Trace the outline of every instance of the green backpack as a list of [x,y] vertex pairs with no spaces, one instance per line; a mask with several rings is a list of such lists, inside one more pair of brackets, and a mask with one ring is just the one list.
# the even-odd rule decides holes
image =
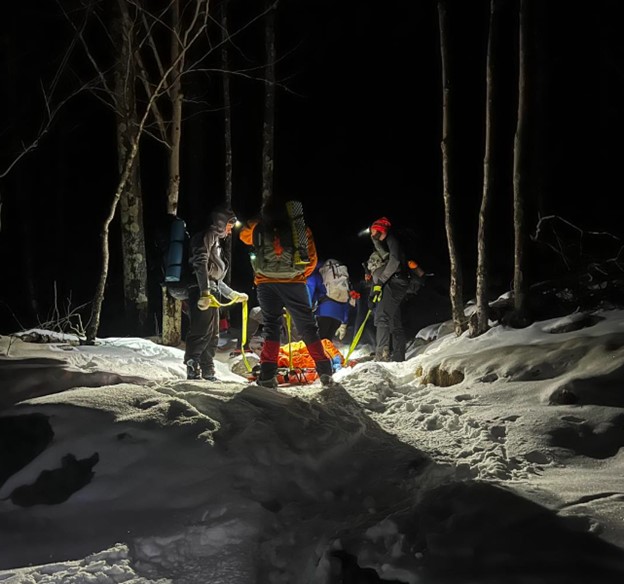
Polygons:
[[253,230],[253,248],[250,257],[254,273],[273,279],[291,279],[304,273],[306,265],[296,262],[292,231],[288,229],[277,231],[273,234],[267,234],[259,223]]

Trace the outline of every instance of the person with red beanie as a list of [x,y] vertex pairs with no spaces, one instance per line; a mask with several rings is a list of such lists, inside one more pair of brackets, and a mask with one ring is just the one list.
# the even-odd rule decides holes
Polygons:
[[370,235],[374,250],[369,259],[368,266],[372,276],[372,284],[369,300],[369,308],[375,308],[374,321],[376,328],[376,338],[375,361],[405,361],[406,340],[403,324],[401,306],[409,286],[409,280],[407,270],[407,260],[405,251],[399,240],[392,233],[392,226],[390,220],[384,216],[372,223],[370,227]]

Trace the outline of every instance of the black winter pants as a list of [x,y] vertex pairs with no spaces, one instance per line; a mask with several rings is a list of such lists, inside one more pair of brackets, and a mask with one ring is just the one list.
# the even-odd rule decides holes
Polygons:
[[316,365],[316,369],[319,375],[332,374],[332,367],[331,362],[325,353],[319,335],[317,324],[311,307],[306,284],[301,282],[285,283],[270,283],[257,284],[257,298],[263,315],[265,341],[260,359],[261,363],[261,378],[266,379],[275,375],[280,345],[280,336],[283,320],[284,308],[288,311],[308,350]]
[[385,353],[394,361],[400,362],[405,360],[406,340],[403,324],[401,306],[406,295],[409,283],[405,278],[393,277],[383,286],[382,298],[375,308],[376,342],[376,355],[381,355]]
[[218,345],[219,335],[219,323],[220,317],[218,308],[212,308],[202,311],[197,308],[197,304],[200,294],[198,286],[189,288],[188,315],[190,322],[186,337],[186,346],[184,360],[186,364],[190,358],[200,363],[202,373],[215,374],[214,359]]

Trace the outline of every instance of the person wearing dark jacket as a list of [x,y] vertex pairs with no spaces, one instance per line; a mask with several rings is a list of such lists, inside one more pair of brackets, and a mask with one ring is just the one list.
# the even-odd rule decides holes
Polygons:
[[401,310],[401,306],[408,290],[409,280],[406,254],[399,240],[392,234],[391,223],[385,216],[372,223],[370,230],[371,240],[375,250],[369,259],[368,266],[372,275],[372,286],[369,298],[369,306],[375,308],[374,323],[376,327],[375,361],[405,361],[406,341]]
[[236,221],[236,216],[232,210],[223,206],[218,206],[211,213],[211,223],[208,228],[195,234],[190,241],[189,263],[192,268],[196,281],[189,287],[188,314],[190,323],[186,338],[184,361],[187,367],[187,379],[203,379],[216,382],[214,359],[219,341],[219,303],[226,301],[245,302],[249,295],[232,290],[223,280],[229,268],[223,254],[222,243],[230,234]]
[[295,246],[292,229],[284,202],[269,200],[263,207],[260,219],[251,221],[241,229],[240,238],[245,244],[253,247],[252,264],[257,297],[263,316],[265,338],[260,357],[260,373],[256,383],[262,387],[277,388],[277,366],[284,309],[288,311],[308,350],[315,363],[316,370],[323,385],[331,384],[333,370],[332,364],[323,347],[308,295],[306,280],[313,272],[318,260],[312,232],[307,227],[308,255],[309,263],[296,265]]

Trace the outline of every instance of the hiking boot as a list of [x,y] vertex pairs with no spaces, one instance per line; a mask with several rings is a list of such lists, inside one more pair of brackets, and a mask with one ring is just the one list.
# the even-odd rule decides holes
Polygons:
[[327,376],[331,378],[333,371],[332,362],[328,360],[317,361],[315,368],[320,378]]
[[199,367],[201,367],[201,376],[204,380],[211,381],[218,381],[215,372],[214,364],[203,364]]
[[197,380],[202,378],[202,373],[201,368],[198,362],[194,359],[190,359],[186,362],[187,370],[187,380]]
[[325,387],[332,386],[334,383],[333,379],[331,375],[323,374],[321,375],[320,376],[320,380],[323,387]]
[[374,361],[379,362],[389,362],[390,360],[390,353],[388,348],[384,347],[383,349],[376,351],[374,359]]
[[256,380],[257,385],[268,388],[273,389],[278,388],[277,371],[277,363],[265,362],[260,364],[259,374]]
[[271,389],[276,389],[278,386],[278,382],[276,377],[270,377],[272,378],[264,379],[259,378],[256,380],[256,384],[262,387],[268,388]]

